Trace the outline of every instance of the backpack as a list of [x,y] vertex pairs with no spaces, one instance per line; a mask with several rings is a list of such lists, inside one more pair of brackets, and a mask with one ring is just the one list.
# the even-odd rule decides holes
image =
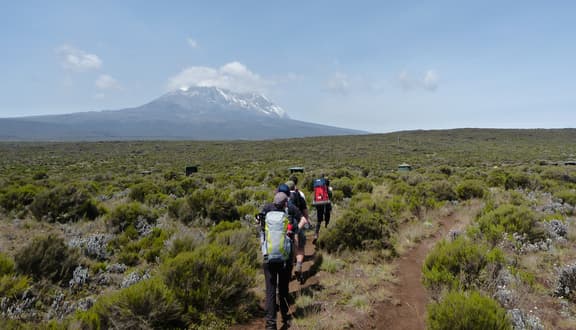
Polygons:
[[314,179],[314,187],[313,200],[312,204],[314,205],[318,205],[329,204],[330,202],[330,198],[328,186],[325,178]]
[[261,247],[265,262],[271,263],[276,262],[285,262],[292,259],[292,242],[290,238],[287,234],[289,221],[289,217],[287,212],[279,211],[271,211],[265,214],[264,229],[261,238]]
[[305,200],[297,189],[296,190],[291,192],[290,195],[289,202],[296,206],[302,213],[303,211],[303,210],[307,208],[306,202]]

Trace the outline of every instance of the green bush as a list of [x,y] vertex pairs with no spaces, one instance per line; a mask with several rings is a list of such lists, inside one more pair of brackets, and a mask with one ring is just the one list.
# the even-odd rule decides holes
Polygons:
[[21,297],[24,292],[30,287],[30,279],[26,276],[6,275],[2,275],[0,278],[0,297],[17,298]]
[[30,209],[35,218],[41,221],[56,222],[64,223],[73,222],[86,218],[93,220],[101,214],[101,211],[95,203],[90,197],[88,193],[83,190],[72,185],[67,185],[63,186],[58,186],[50,190],[41,192],[35,196],[34,201],[30,204]]
[[110,328],[143,329],[185,328],[187,323],[182,312],[182,308],[175,297],[174,293],[163,284],[160,279],[149,279],[137,283],[110,296],[103,296],[87,311],[78,313],[75,317],[76,328],[87,329],[106,329]]
[[146,197],[149,195],[155,194],[159,192],[159,188],[153,183],[147,181],[147,182],[138,183],[130,187],[130,191],[129,196],[133,201],[137,201],[143,203],[146,201]]
[[132,241],[122,244],[118,244],[123,251],[119,255],[119,261],[127,265],[132,266],[137,265],[140,261],[141,257],[149,263],[154,263],[160,256],[165,244],[165,242],[171,234],[161,228],[154,228],[149,234],[136,241]]
[[452,241],[443,240],[438,243],[427,256],[422,268],[423,276],[423,281],[426,287],[430,288],[436,292],[440,292],[443,288],[456,289],[467,289],[479,283],[481,273],[490,261],[494,263],[500,263],[504,261],[495,257],[494,260],[488,260],[488,255],[495,256],[502,256],[496,252],[490,250],[485,246],[471,241],[465,237],[461,236]]
[[62,282],[66,282],[71,279],[73,271],[79,264],[79,257],[77,251],[72,250],[67,246],[62,238],[50,235],[43,237],[37,237],[31,242],[16,253],[15,257],[16,263],[16,271],[21,274],[30,275],[34,280],[47,279],[55,283]]
[[119,233],[131,228],[136,228],[139,221],[143,221],[149,224],[154,224],[159,216],[152,210],[138,202],[133,202],[126,204],[121,204],[109,213],[107,219],[107,223],[114,233]]
[[449,201],[456,200],[456,194],[454,190],[453,185],[447,180],[438,180],[440,181],[435,181],[431,183],[429,188],[432,193],[433,198],[437,201]]
[[389,241],[390,235],[390,223],[386,220],[382,214],[367,209],[357,208],[352,208],[344,213],[339,221],[335,222],[333,226],[324,234],[319,242],[320,247],[330,252],[334,252],[342,250],[379,249],[391,248]]
[[0,276],[5,275],[10,275],[14,273],[15,269],[15,265],[13,260],[8,256],[1,252],[0,253]]
[[512,326],[506,315],[506,311],[494,300],[475,291],[467,292],[451,291],[439,302],[428,305],[427,328],[431,330],[472,330],[476,329],[481,330],[485,329],[502,330],[512,329]]
[[162,266],[162,275],[166,284],[175,294],[178,300],[182,305],[187,316],[196,324],[202,323],[204,318],[211,315],[221,319],[240,321],[245,320],[249,317],[250,313],[256,305],[256,298],[250,290],[254,284],[255,269],[246,264],[245,258],[238,258],[238,252],[231,247],[214,244],[209,244],[197,248],[190,252],[184,252],[169,260]]
[[364,192],[368,193],[372,193],[373,189],[373,185],[369,180],[365,179],[361,179],[354,185],[353,192],[356,193],[360,193]]
[[545,238],[545,234],[542,228],[536,225],[538,220],[536,214],[526,206],[520,206],[505,204],[487,212],[480,216],[477,220],[480,230],[491,243],[495,244],[502,238],[504,233],[510,234],[515,233],[522,235],[526,235],[528,241],[533,242]]
[[554,193],[554,197],[561,199],[564,203],[567,203],[573,206],[576,206],[576,190],[568,190],[564,189]]
[[455,190],[457,195],[459,199],[464,200],[475,198],[483,198],[487,192],[487,188],[483,182],[479,180],[464,180],[457,185]]
[[2,194],[0,194],[0,207],[4,208],[5,210],[10,211],[14,210],[18,211],[22,210],[33,202],[35,197],[41,190],[42,188],[29,184],[22,186],[12,187],[8,189]]
[[261,258],[258,242],[254,239],[254,235],[250,228],[242,227],[241,222],[222,222],[212,228],[208,236],[208,241],[216,245],[223,246],[228,246],[232,247],[232,251],[236,256],[236,258],[243,259],[249,266],[256,268],[260,262]]

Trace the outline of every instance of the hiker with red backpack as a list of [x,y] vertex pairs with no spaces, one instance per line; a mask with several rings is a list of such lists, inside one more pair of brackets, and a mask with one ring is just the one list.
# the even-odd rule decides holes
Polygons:
[[[260,240],[261,238],[261,248],[264,259],[263,266],[266,284],[266,329],[277,329],[277,318],[278,305],[281,313],[283,325],[288,327],[290,318],[288,301],[289,297],[289,284],[292,270],[293,240],[296,245],[299,238],[293,234],[300,228],[303,228],[306,222],[299,209],[295,206],[288,203],[288,196],[283,192],[277,192],[274,196],[274,201],[264,206],[261,212],[257,217],[260,221],[261,227]],[[278,289],[279,304],[276,303],[277,297],[276,290]]]
[[305,196],[301,191],[297,189],[296,185],[298,181],[297,177],[292,177],[290,181],[286,182],[286,185],[290,188],[289,202],[297,207],[301,212],[304,218],[306,218],[306,223],[304,228],[298,230],[297,233],[298,241],[296,247],[296,262],[295,275],[297,280],[303,285],[304,279],[302,268],[305,252],[305,247],[306,241],[305,230],[309,225],[309,221],[308,210],[306,201]]
[[323,175],[314,181],[314,193],[313,200],[312,204],[316,207],[317,215],[317,224],[315,228],[315,233],[314,237],[313,244],[317,243],[322,222],[324,222],[326,228],[330,221],[330,216],[332,208],[331,202],[332,194],[332,187],[330,186],[330,182],[328,178]]

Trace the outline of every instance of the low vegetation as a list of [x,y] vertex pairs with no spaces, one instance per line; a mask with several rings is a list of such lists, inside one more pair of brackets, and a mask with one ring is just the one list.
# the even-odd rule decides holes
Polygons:
[[[398,276],[391,265],[397,257],[434,232],[445,212],[466,208],[472,201],[484,206],[470,226],[442,240],[430,252],[422,269],[424,282],[434,298],[428,309],[427,322],[429,329],[508,329],[521,323],[568,329],[575,324],[573,294],[576,290],[569,277],[558,281],[556,269],[574,263],[576,242],[574,223],[576,196],[576,169],[563,163],[576,157],[576,147],[565,142],[576,140],[575,130],[463,130],[402,132],[379,135],[265,141],[199,142],[0,143],[0,293],[5,299],[0,310],[1,328],[35,328],[49,320],[49,327],[96,329],[113,327],[182,328],[226,328],[259,317],[264,285],[254,215],[272,198],[274,189],[290,177],[289,166],[305,166],[306,172],[297,174],[302,192],[311,197],[313,180],[323,173],[330,177],[333,190],[333,218],[328,228],[322,228],[311,274],[318,274],[322,282],[300,293],[294,303],[295,324],[304,328],[321,329],[364,325],[378,303],[393,300],[389,289]],[[199,163],[199,172],[185,177],[184,167]],[[398,164],[407,162],[414,166],[411,172],[398,172]],[[538,316],[528,302],[541,301]]]

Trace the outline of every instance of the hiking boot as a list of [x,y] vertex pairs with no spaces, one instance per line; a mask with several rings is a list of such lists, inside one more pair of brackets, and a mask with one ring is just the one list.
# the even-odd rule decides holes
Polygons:
[[283,330],[285,329],[289,329],[291,326],[292,321],[292,317],[290,316],[286,316],[288,317],[283,318],[281,328],[279,328]]
[[301,284],[304,284],[304,275],[302,271],[301,270],[297,270],[295,273],[296,280]]

